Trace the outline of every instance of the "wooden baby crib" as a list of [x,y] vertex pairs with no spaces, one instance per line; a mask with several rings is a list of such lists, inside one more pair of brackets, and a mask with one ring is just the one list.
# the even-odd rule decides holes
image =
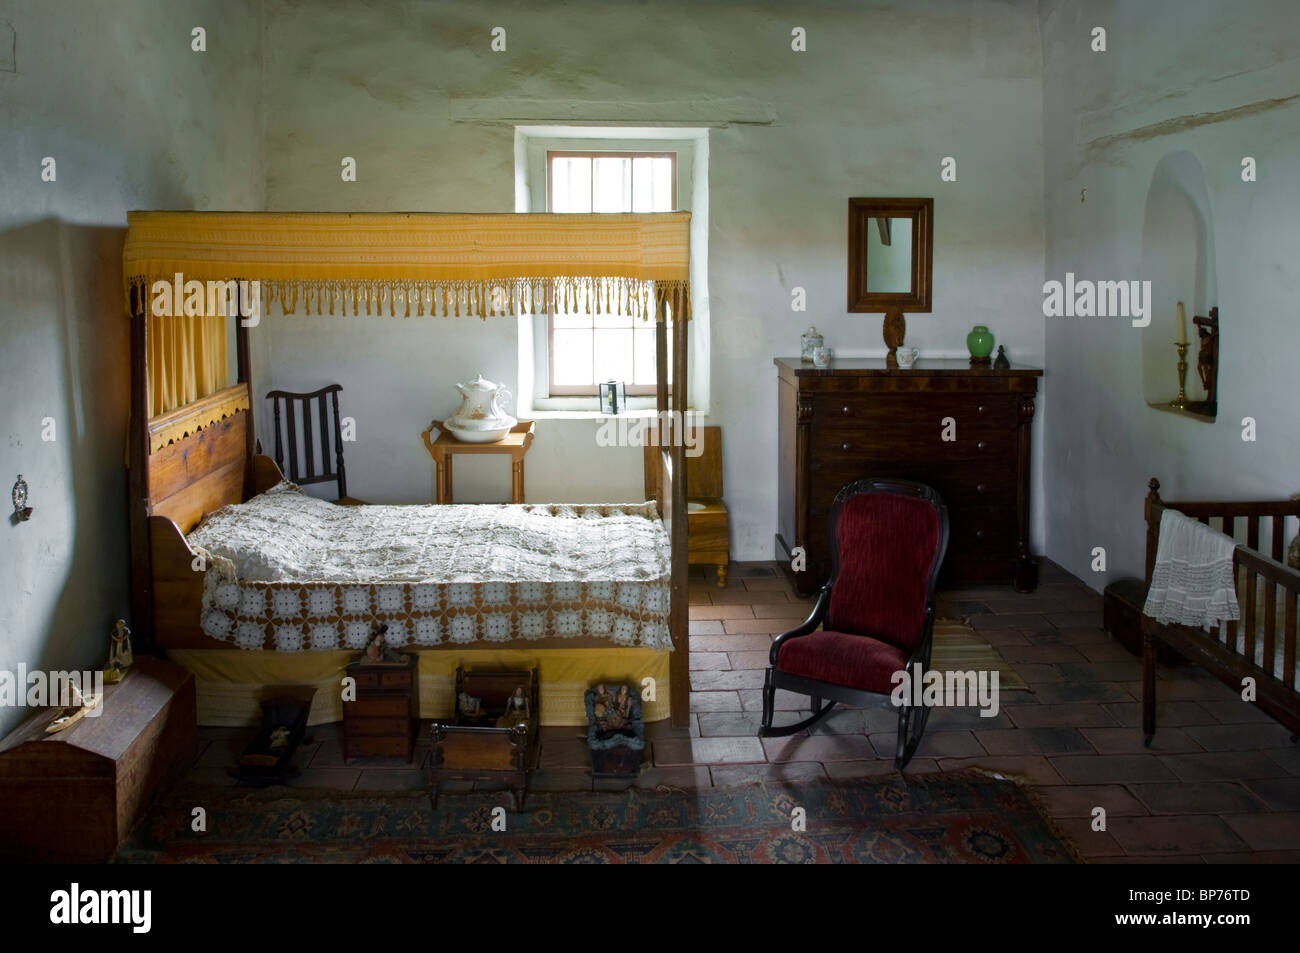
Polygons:
[[[1208,632],[1185,625],[1163,624],[1143,614],[1142,721],[1145,743],[1149,745],[1155,730],[1156,692],[1156,654],[1161,642],[1240,692],[1247,677],[1255,680],[1256,706],[1291,731],[1293,742],[1300,733],[1300,694],[1296,682],[1297,644],[1297,601],[1300,596],[1300,571],[1283,564],[1288,518],[1300,516],[1300,499],[1251,502],[1205,501],[1167,502],[1160,499],[1158,479],[1151,478],[1144,510],[1147,523],[1146,578],[1149,587],[1155,565],[1163,509],[1174,509],[1235,538],[1239,520],[1244,520],[1246,542],[1238,544],[1233,557],[1241,621],[1229,621]],[[1270,523],[1268,556],[1261,547],[1261,523]]]

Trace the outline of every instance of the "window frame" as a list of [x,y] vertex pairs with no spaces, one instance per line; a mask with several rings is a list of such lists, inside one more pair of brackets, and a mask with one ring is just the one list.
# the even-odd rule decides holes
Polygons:
[[[554,212],[552,180],[553,159],[560,158],[668,158],[672,165],[671,179],[672,185],[671,210],[678,210],[678,152],[665,150],[645,151],[618,149],[614,150],[547,148],[544,153],[546,201],[546,212]],[[547,317],[546,354],[547,370],[547,396],[552,398],[599,397],[600,381],[594,381],[592,385],[555,385],[555,311],[548,308]],[[626,381],[625,392],[628,397],[656,396],[657,388],[654,384],[636,385]],[[590,178],[591,188],[595,188],[594,170]],[[596,376],[593,357],[593,378]]]

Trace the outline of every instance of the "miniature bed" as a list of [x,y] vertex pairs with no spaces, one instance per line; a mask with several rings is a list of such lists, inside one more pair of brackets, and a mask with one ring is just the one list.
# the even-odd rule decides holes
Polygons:
[[[338,686],[343,668],[381,622],[397,646],[419,654],[421,717],[446,717],[452,710],[455,668],[538,668],[542,724],[585,724],[584,691],[593,681],[655,682],[654,697],[645,703],[647,721],[666,716],[683,726],[689,715],[684,441],[670,441],[657,458],[662,477],[655,503],[621,507],[512,505],[335,507],[297,493],[255,443],[248,319],[237,321],[237,384],[224,387],[225,296],[233,292],[244,312],[273,305],[285,313],[383,313],[411,316],[494,316],[558,307],[656,318],[659,410],[674,419],[686,405],[689,214],[577,215],[377,215],[131,212],[123,266],[133,334],[130,465],[133,619],[142,641],[195,672],[202,724],[251,724],[268,685],[318,685],[311,724],[342,718]],[[388,576],[366,538],[432,541],[453,532],[473,559],[406,562]],[[613,542],[630,529],[639,555],[610,572]],[[357,542],[326,571],[316,570],[331,538]],[[167,301],[192,303],[184,315],[161,314]],[[667,372],[669,346],[673,349],[671,388]]]
[[[1145,508],[1147,524],[1146,579],[1149,585],[1155,565],[1163,509],[1174,509],[1235,539],[1238,526],[1244,523],[1246,542],[1238,544],[1232,560],[1241,620],[1225,622],[1208,632],[1184,625],[1165,624],[1143,615],[1143,729],[1148,745],[1155,730],[1157,682],[1155,675],[1158,643],[1163,643],[1239,692],[1246,677],[1255,680],[1256,706],[1296,734],[1300,734],[1300,681],[1297,677],[1297,601],[1300,596],[1300,572],[1283,564],[1288,518],[1300,517],[1300,500],[1245,502],[1206,501],[1165,502],[1159,496],[1159,481],[1152,478]],[[1261,547],[1261,523],[1269,521],[1270,556]]]

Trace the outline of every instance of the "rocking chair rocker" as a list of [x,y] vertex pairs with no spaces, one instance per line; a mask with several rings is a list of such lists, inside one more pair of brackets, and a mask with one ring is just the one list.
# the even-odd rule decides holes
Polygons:
[[[759,737],[790,736],[825,719],[837,702],[860,707],[894,691],[895,673],[918,664],[929,667],[932,642],[935,586],[949,538],[948,510],[933,488],[912,481],[867,478],[843,487],[835,498],[828,523],[833,567],[807,621],[774,639],[763,690],[763,714]],[[910,761],[922,737],[930,710],[925,705],[900,705],[895,767],[901,769]],[[777,688],[810,696],[813,715],[793,725],[772,726]]]

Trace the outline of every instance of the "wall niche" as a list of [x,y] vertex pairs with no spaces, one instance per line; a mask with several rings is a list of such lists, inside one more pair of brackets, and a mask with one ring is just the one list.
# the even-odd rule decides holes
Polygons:
[[[1191,152],[1179,151],[1164,156],[1155,167],[1146,200],[1140,276],[1151,283],[1151,323],[1142,333],[1143,396],[1149,406],[1212,423],[1217,412],[1218,319],[1215,250],[1212,213],[1201,164]],[[1178,306],[1181,301],[1185,315],[1186,348],[1183,402],[1179,404],[1180,369],[1177,343],[1180,338]]]

